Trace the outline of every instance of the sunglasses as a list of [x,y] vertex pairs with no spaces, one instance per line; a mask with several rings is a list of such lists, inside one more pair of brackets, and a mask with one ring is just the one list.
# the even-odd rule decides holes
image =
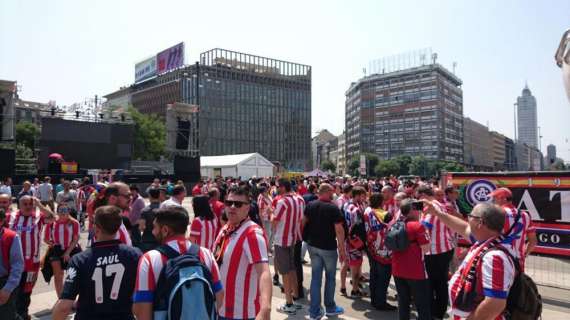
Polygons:
[[470,214],[466,215],[471,218],[478,219],[482,219],[482,217],[477,215]]
[[247,202],[241,201],[237,201],[225,200],[224,203],[227,207],[231,207],[234,206],[236,208],[240,208],[244,205],[250,204]]
[[132,196],[132,194],[130,193],[126,193],[128,194],[119,194],[119,196],[126,198],[131,198]]

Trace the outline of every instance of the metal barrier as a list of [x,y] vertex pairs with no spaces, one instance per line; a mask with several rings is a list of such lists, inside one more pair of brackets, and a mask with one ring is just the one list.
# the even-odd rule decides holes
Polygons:
[[570,290],[570,259],[537,255],[532,255],[527,258],[525,264],[525,273],[532,277],[535,282],[540,285],[549,286]]

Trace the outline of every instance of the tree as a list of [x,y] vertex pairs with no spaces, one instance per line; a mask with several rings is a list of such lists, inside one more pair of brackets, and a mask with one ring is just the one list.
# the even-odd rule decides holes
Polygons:
[[358,169],[360,165],[359,158],[356,156],[349,162],[348,167],[348,173],[354,176],[358,176],[359,174]]
[[34,157],[34,153],[32,149],[23,144],[17,144],[15,148],[15,155],[17,159],[26,159],[26,160],[35,158]]
[[426,177],[428,174],[428,163],[427,159],[423,156],[415,156],[411,158],[410,169],[410,174],[415,175]]
[[370,153],[365,153],[366,161],[366,175],[369,176],[375,176],[375,169],[379,162],[380,161],[378,156],[374,154]]
[[16,123],[16,143],[24,146],[29,149],[34,150],[35,148],[35,144],[38,139],[40,135],[40,131],[38,127],[34,124],[30,122],[26,121]]
[[141,160],[159,160],[161,156],[165,155],[166,135],[165,121],[155,114],[146,115],[141,113],[130,105],[128,110],[134,122],[135,126],[134,135],[135,139],[134,144],[134,158]]
[[399,169],[397,175],[409,175],[410,173],[410,165],[412,160],[411,156],[407,155],[401,155],[393,159],[397,162]]
[[450,172],[463,172],[465,171],[465,167],[461,164],[456,162],[447,162],[442,169],[447,171]]
[[567,169],[563,161],[559,159],[557,159],[551,166],[551,170],[557,170],[559,171]]
[[336,170],[336,165],[332,162],[328,160],[326,160],[321,162],[321,170],[335,172]]
[[393,174],[396,175],[399,173],[400,169],[398,162],[394,159],[390,159],[392,160],[385,160],[379,161],[379,162],[375,168],[375,170],[376,176],[383,177],[387,177]]

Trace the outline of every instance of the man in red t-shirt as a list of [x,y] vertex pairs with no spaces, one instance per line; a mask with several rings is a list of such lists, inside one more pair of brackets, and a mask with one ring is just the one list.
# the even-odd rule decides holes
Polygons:
[[406,230],[409,242],[409,246],[404,251],[393,251],[392,256],[392,273],[394,277],[398,296],[398,305],[399,319],[410,319],[410,307],[411,297],[413,294],[415,304],[418,311],[418,320],[432,319],[431,310],[431,300],[429,286],[429,282],[424,263],[424,253],[430,250],[430,240],[425,228],[419,220],[420,215],[420,211],[413,208],[414,200],[406,199],[402,201],[400,208],[401,218],[406,222]]
[[198,181],[198,183],[193,187],[192,192],[192,197],[202,195],[202,191],[203,183],[202,181]]

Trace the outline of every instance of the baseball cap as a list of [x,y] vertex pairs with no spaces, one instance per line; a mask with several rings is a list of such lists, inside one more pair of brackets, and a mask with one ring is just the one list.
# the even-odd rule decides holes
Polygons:
[[503,187],[499,188],[498,188],[492,192],[487,196],[492,197],[496,197],[500,196],[501,197],[510,198],[512,197],[512,193],[510,189]]

